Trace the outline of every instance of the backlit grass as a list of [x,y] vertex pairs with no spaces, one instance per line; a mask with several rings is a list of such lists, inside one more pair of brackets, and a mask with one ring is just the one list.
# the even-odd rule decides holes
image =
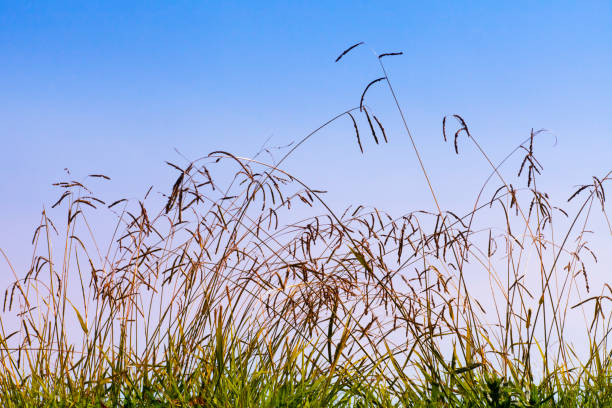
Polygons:
[[[336,407],[599,407],[612,406],[612,349],[609,343],[611,286],[589,287],[589,272],[596,256],[590,249],[592,222],[605,223],[601,239],[610,239],[604,189],[611,173],[595,178],[555,202],[537,182],[542,168],[534,152],[535,131],[506,158],[521,158],[518,170],[490,160],[461,116],[444,117],[442,137],[459,153],[461,146],[474,145],[490,168],[471,212],[464,214],[438,204],[435,185],[420,194],[432,194],[435,209],[392,215],[380,209],[348,205],[342,214],[330,210],[323,194],[282,169],[285,158],[319,131],[308,135],[275,164],[216,151],[185,166],[174,165],[178,177],[160,202],[152,192],[138,201],[98,199],[90,185],[108,181],[102,174],[57,184],[60,199],[44,212],[33,239],[35,250],[30,270],[11,270],[15,279],[5,293],[0,336],[0,399],[4,407],[63,406]],[[367,85],[358,106],[329,121],[351,120],[360,150],[365,136],[393,144],[392,137],[412,137],[405,121],[405,134],[388,135],[379,119],[365,103],[370,86],[387,86],[397,100],[382,61],[392,53],[379,57],[383,76]],[[414,151],[429,184],[427,165],[413,140]],[[573,342],[582,335],[585,346],[581,352]],[[572,211],[559,207],[569,199]]]

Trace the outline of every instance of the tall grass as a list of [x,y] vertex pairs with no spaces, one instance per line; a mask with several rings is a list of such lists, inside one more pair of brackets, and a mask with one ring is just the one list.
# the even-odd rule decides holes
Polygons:
[[[365,87],[358,107],[342,113],[300,141],[276,165],[219,151],[176,169],[178,177],[161,204],[150,193],[140,201],[103,201],[92,192],[90,182],[107,179],[102,174],[56,184],[63,192],[49,211],[45,210],[33,240],[35,252],[28,271],[12,271],[16,279],[5,292],[0,337],[0,399],[3,406],[156,406],[289,407],[442,406],[504,407],[519,406],[612,407],[612,349],[609,344],[611,287],[590,288],[587,258],[594,258],[587,241],[594,213],[600,212],[607,223],[604,188],[611,172],[567,194],[574,206],[573,214],[555,205],[537,183],[542,168],[534,153],[535,131],[501,163],[491,161],[459,114],[443,118],[443,136],[459,154],[461,145],[474,144],[491,170],[471,212],[463,214],[441,207],[382,61],[398,52],[379,55],[383,76]],[[352,121],[359,148],[363,151],[362,138],[370,134],[378,144],[389,140],[382,124],[365,102],[368,88],[386,84],[391,91],[435,203],[435,211],[413,211],[398,217],[379,209],[349,206],[342,214],[330,210],[323,194],[281,168],[289,154],[330,123],[346,118]],[[585,323],[586,354],[573,346],[577,318]],[[503,164],[515,155],[523,159],[519,169],[508,170]],[[110,238],[100,241],[110,219],[115,219]],[[51,211],[66,214],[53,222]]]

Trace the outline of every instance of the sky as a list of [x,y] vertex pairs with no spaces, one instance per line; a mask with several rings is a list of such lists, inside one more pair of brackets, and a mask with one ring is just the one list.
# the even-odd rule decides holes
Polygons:
[[[381,74],[375,54],[402,51],[404,55],[386,59],[389,76],[443,207],[467,206],[487,175],[487,165],[465,140],[460,141],[461,156],[455,155],[452,145],[443,141],[440,123],[445,115],[460,114],[493,160],[499,161],[535,129],[548,130],[537,141],[537,155],[544,167],[544,179],[563,202],[576,186],[612,169],[612,5],[611,1],[415,2],[210,2],[206,1],[140,2],[14,2],[0,1],[0,198],[0,246],[18,266],[30,258],[30,240],[43,206],[49,207],[60,193],[51,184],[67,177],[79,179],[90,173],[104,173],[113,179],[109,193],[119,197],[141,198],[152,184],[160,191],[169,190],[177,174],[163,162],[184,163],[220,149],[251,157],[264,146],[280,146],[299,139],[336,114],[358,105],[364,87]],[[359,151],[348,117],[325,128],[287,160],[283,167],[316,188],[330,191],[329,199],[334,207],[365,203],[397,213],[434,206],[388,89],[378,84],[369,90],[366,102],[386,126],[390,144],[375,145],[363,132],[365,155]],[[335,63],[341,51],[360,40],[366,43]]]

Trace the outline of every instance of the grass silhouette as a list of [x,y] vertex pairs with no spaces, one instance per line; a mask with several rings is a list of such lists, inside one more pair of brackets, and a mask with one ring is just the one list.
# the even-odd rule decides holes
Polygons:
[[[473,143],[491,169],[471,212],[463,215],[441,207],[384,65],[383,57],[402,55],[395,52],[378,55],[383,76],[365,86],[358,106],[336,116],[296,144],[275,164],[218,150],[185,166],[170,164],[179,173],[162,204],[147,196],[137,202],[122,199],[108,203],[95,196],[89,184],[94,180],[109,182],[102,174],[56,184],[63,192],[51,208],[66,215],[56,222],[46,210],[34,235],[35,251],[29,271],[13,271],[15,279],[4,294],[3,315],[14,314],[19,326],[10,329],[3,318],[0,334],[0,400],[5,407],[60,406],[378,407],[599,407],[612,406],[612,352],[609,344],[611,287],[607,284],[597,293],[589,285],[585,257],[595,257],[586,241],[594,211],[601,211],[607,221],[604,188],[612,173],[594,179],[567,196],[579,204],[573,214],[554,205],[536,183],[542,168],[534,154],[535,131],[500,163],[493,163],[459,114],[443,118],[442,134],[459,155],[461,143]],[[414,211],[397,217],[375,208],[349,206],[341,215],[327,206],[323,194],[282,169],[284,159],[324,127],[347,116],[352,122],[361,152],[364,122],[376,143],[389,141],[382,124],[365,102],[370,86],[388,86],[435,202],[436,211]],[[586,360],[573,348],[566,324],[578,313],[584,318],[589,349]],[[107,243],[101,242],[95,225],[114,218],[114,233]],[[503,171],[504,162],[516,155],[524,155],[517,173]],[[474,290],[475,280],[489,282],[489,294]],[[305,208],[316,215],[296,220],[295,208]],[[589,291],[589,297],[573,302],[580,287]],[[341,53],[336,62],[355,50],[360,42]]]

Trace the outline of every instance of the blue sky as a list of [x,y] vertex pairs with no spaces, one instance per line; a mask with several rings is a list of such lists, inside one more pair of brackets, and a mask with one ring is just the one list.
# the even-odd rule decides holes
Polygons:
[[[550,130],[536,145],[551,189],[565,198],[572,187],[612,168],[612,3],[605,1],[561,2],[474,2],[206,2],[8,2],[0,1],[0,171],[3,175],[0,185],[0,246],[18,259],[29,253],[29,240],[43,204],[50,204],[57,194],[50,184],[64,178],[64,167],[77,179],[93,172],[111,175],[114,196],[141,197],[152,183],[165,192],[176,176],[163,161],[183,162],[175,148],[192,160],[220,148],[251,157],[269,137],[271,147],[298,139],[332,116],[358,104],[364,85],[381,74],[369,47],[377,52],[404,51],[404,56],[388,59],[387,67],[444,208],[465,204],[464,197],[472,197],[484,179],[484,162],[465,144],[459,159],[441,137],[442,116],[460,113],[488,152],[497,161],[529,134],[530,128]],[[322,132],[287,162],[285,167],[315,187],[330,190],[330,202],[339,207],[353,203],[373,204],[397,213],[432,205],[387,89],[381,86],[369,90],[368,103],[386,125],[391,143],[379,146],[366,139],[364,156],[359,152],[347,118]],[[359,40],[368,42],[335,65],[333,61],[340,51]]]

